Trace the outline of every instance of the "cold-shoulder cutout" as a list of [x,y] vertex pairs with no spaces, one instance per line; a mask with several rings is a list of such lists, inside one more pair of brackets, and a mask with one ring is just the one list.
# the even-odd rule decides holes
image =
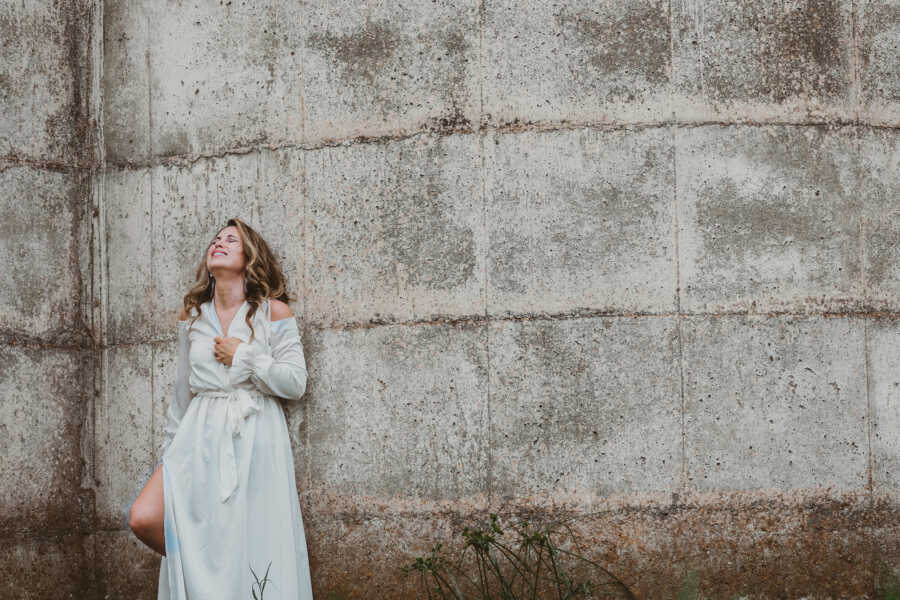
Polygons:
[[271,321],[276,322],[284,320],[293,317],[291,310],[288,304],[276,299],[270,299],[270,317]]

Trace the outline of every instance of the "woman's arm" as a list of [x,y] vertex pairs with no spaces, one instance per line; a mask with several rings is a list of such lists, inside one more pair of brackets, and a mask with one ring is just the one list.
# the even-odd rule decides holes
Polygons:
[[308,376],[300,334],[296,321],[285,304],[278,302],[281,306],[277,308],[273,300],[272,307],[272,319],[283,316],[286,311],[287,317],[272,321],[270,325],[270,340],[271,354],[264,351],[261,345],[255,342],[239,344],[232,358],[230,373],[230,380],[233,385],[249,378],[264,393],[288,400],[298,400],[304,395]]

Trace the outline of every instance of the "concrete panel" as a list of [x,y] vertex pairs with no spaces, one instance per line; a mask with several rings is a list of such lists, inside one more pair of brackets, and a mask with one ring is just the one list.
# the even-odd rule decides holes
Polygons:
[[144,544],[130,531],[100,531],[95,534],[96,542],[97,598],[107,599],[156,600],[161,556]]
[[131,0],[104,0],[103,78],[103,124],[106,159],[109,163],[140,162],[148,160],[151,155],[150,59],[152,52],[150,35],[153,24],[150,13],[147,9],[148,3]]
[[900,492],[900,441],[897,436],[897,432],[900,427],[900,321],[893,318],[869,320],[868,342],[869,394],[872,414],[871,418],[872,474],[873,486],[876,491],[892,493]]
[[541,312],[606,311],[617,312],[676,310],[676,261],[674,227],[674,186],[672,133],[667,129],[647,129],[635,131],[607,131],[583,130],[491,135],[485,139],[486,187],[486,220],[490,244],[488,252],[488,311],[501,315]]
[[[160,309],[158,297],[153,293],[153,257],[162,245],[159,238],[153,236],[152,223],[151,174],[147,169],[136,170],[109,168],[104,175],[104,201],[106,206],[107,284],[109,302],[108,306],[107,339],[109,343],[145,340],[153,336],[155,330],[153,318]],[[176,307],[167,307],[173,314]]]
[[677,130],[676,139],[677,202],[678,208],[681,305],[685,311],[789,311],[810,312],[858,310],[863,304],[860,223],[863,199],[859,195],[856,156],[858,140],[854,128],[764,126],[760,127],[712,126]]
[[808,2],[769,2],[765,0],[747,0],[740,2],[698,2],[694,0],[672,2],[673,73],[674,92],[670,99],[678,121],[762,121],[819,122],[834,119],[854,120],[855,114],[855,93],[852,50],[853,44],[852,3],[839,0],[812,0]]
[[407,134],[424,128],[442,131],[477,128],[480,107],[478,75],[480,42],[477,15],[479,3],[473,0],[463,3],[445,1],[401,3],[367,3],[363,6],[351,0],[309,3],[305,13],[304,80],[304,106],[306,113],[306,139],[314,143],[337,138]]
[[128,529],[130,507],[152,473],[154,450],[152,446],[154,391],[152,370],[154,359],[152,346],[145,344],[113,346],[103,350],[106,382],[104,392],[95,402],[95,467],[97,527],[104,529]]
[[0,261],[6,266],[0,279],[0,330],[4,336],[21,336],[59,344],[81,344],[84,333],[81,326],[81,255],[88,250],[79,246],[84,219],[87,189],[84,174],[35,169],[29,165],[0,168],[0,187],[4,192],[0,201],[3,218],[0,222]]
[[84,137],[88,126],[86,92],[88,88],[90,64],[87,60],[91,13],[85,9],[85,1],[72,2],[5,2],[0,5],[0,37],[4,42],[0,47],[0,112],[4,117],[0,122],[0,157],[50,161],[74,165],[86,158]]
[[900,311],[900,137],[896,130],[863,128],[860,132],[860,195],[864,200],[863,224],[865,263],[865,284],[867,305],[876,310]]
[[853,318],[791,317],[733,317],[691,317],[683,320],[685,441],[688,486],[697,490],[810,489],[862,490],[867,483],[868,453],[866,375],[863,321]]
[[490,392],[492,435],[492,496],[509,498],[564,494],[598,497],[614,493],[672,491],[678,487],[682,468],[681,402],[678,340],[675,319],[651,317],[505,321],[490,323]]
[[59,535],[25,539],[4,539],[0,547],[0,597],[21,600],[43,600],[47,599],[82,600],[97,598],[93,580],[94,557],[92,537],[73,532]]
[[319,332],[306,338],[310,377],[308,392],[310,486],[340,493],[382,497],[415,497],[451,500],[487,493],[489,448],[487,393],[487,355],[485,326],[479,324],[463,323],[455,325],[388,326]]
[[[171,3],[143,2],[149,23],[150,101],[151,152],[155,156],[213,154],[234,148],[246,148],[262,144],[273,146],[302,139],[301,56],[303,15],[295,3],[267,1],[250,3],[176,3],[176,10]],[[123,30],[112,35],[128,35],[133,28],[138,38],[143,35],[143,24],[118,21]]]
[[879,125],[894,126],[900,125],[900,61],[898,61],[898,40],[900,40],[900,5],[894,0],[856,0],[853,4],[856,14],[857,60],[857,76],[859,83],[859,115],[862,122]]
[[[182,304],[183,296],[194,282],[197,268],[205,263],[205,251],[217,231],[231,217],[236,216],[244,219],[265,238],[273,252],[279,259],[292,293],[299,295],[303,274],[303,205],[302,184],[303,154],[294,148],[275,151],[262,150],[244,155],[228,155],[222,158],[199,160],[188,165],[154,167],[151,172],[152,199],[153,281],[155,311],[137,319],[135,332],[123,331],[122,336],[133,340],[145,331],[153,331],[156,338],[172,336],[178,309]],[[301,304],[293,308],[296,315],[304,312]],[[111,280],[118,275],[110,273]]]
[[80,487],[82,462],[80,455],[80,443],[86,402],[92,386],[93,358],[87,351],[65,351],[44,347],[0,346],[0,399],[0,482],[0,537],[19,531],[38,532],[42,534],[73,530],[82,525],[83,499]]
[[483,263],[484,231],[480,151],[478,137],[469,135],[441,136],[424,135],[388,144],[364,144],[325,148],[308,153],[307,160],[308,195],[307,293],[309,322],[330,325],[364,321],[397,321],[483,313],[484,267]]
[[486,123],[499,126],[541,122],[585,123],[621,122],[636,123],[665,121],[671,116],[671,61],[668,4],[659,0],[620,0],[601,2],[581,0],[559,4],[545,1],[524,3],[504,0],[484,3],[484,19],[482,73],[483,119]]

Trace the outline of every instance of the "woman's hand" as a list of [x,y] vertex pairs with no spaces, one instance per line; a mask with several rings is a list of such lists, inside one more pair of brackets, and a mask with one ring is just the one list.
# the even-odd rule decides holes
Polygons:
[[214,354],[215,360],[231,367],[233,357],[238,345],[243,342],[239,338],[233,337],[226,337],[216,336],[214,339]]

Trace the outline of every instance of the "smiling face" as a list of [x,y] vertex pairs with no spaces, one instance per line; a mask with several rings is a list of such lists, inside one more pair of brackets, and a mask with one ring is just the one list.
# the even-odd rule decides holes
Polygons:
[[224,271],[231,271],[237,274],[243,273],[246,265],[242,242],[237,227],[229,226],[220,231],[213,239],[207,251],[206,264],[209,271],[215,276]]

